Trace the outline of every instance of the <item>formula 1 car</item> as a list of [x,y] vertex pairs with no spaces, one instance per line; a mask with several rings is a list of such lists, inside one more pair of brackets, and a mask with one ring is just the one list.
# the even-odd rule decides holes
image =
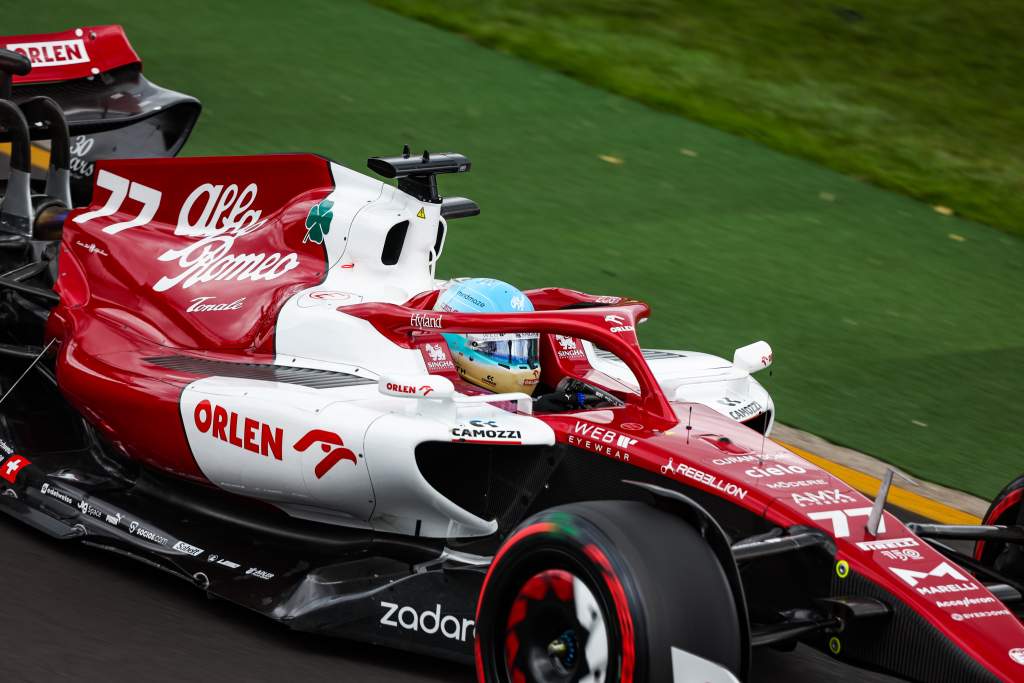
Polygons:
[[[0,101],[0,124],[12,139],[12,170],[0,211],[0,511],[55,538],[87,544],[139,559],[296,630],[330,634],[472,663],[481,682],[621,681],[734,682],[749,678],[751,648],[808,643],[844,661],[919,681],[1024,681],[1021,480],[1006,489],[982,526],[905,525],[884,509],[887,487],[872,502],[835,477],[766,438],[774,416],[768,396],[751,394],[751,372],[773,361],[763,341],[738,350],[732,363],[685,352],[641,349],[636,329],[652,312],[642,300],[551,287],[526,291],[535,311],[485,314],[434,310],[443,283],[434,278],[450,222],[480,212],[472,200],[439,196],[437,175],[469,171],[469,159],[455,153],[370,157],[368,167],[395,186],[313,155],[100,160],[90,203],[75,209],[61,201],[68,178],[54,177],[43,195],[31,196],[24,171],[30,121],[58,147],[61,117],[38,118],[31,108]],[[443,334],[538,334],[540,353],[538,392],[587,398],[553,411],[523,392],[492,393],[463,380]],[[25,73],[27,59],[0,51],[0,70]],[[973,556],[946,545],[948,538],[979,542]]]

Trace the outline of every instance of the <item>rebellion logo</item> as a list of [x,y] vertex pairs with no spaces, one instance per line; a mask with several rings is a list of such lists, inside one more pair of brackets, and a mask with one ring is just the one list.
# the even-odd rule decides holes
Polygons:
[[740,486],[720,479],[714,475],[695,468],[684,463],[674,464],[673,458],[670,457],[667,463],[660,468],[662,474],[672,473],[701,483],[710,488],[740,499],[744,499],[748,492]]
[[194,422],[199,431],[236,447],[267,457],[273,456],[277,460],[282,460],[283,429],[269,425],[248,417],[241,417],[238,413],[228,410],[205,399],[198,403],[194,411]]
[[344,460],[350,461],[356,466],[358,457],[352,451],[345,447],[342,438],[336,433],[320,429],[315,429],[308,432],[293,445],[293,449],[300,453],[305,451],[318,442],[326,456],[314,467],[315,478],[320,479],[328,473],[335,465]]
[[34,68],[39,68],[71,65],[90,62],[83,39],[77,38],[76,39],[27,43],[7,44],[6,49],[14,51],[28,58]]

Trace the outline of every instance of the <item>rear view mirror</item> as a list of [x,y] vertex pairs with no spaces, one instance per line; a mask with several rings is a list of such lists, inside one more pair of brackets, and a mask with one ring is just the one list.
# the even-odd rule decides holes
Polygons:
[[768,367],[773,363],[773,354],[771,346],[766,341],[759,341],[739,348],[734,352],[733,363],[734,366],[751,374]]

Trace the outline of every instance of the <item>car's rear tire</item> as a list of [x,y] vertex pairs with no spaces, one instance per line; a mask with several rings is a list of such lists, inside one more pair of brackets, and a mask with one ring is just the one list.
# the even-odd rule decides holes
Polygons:
[[673,681],[673,664],[712,682],[737,681],[745,661],[743,623],[726,574],[709,545],[687,522],[639,502],[599,501],[568,505],[547,510],[524,522],[499,550],[486,578],[478,606],[476,654],[479,683],[654,682]]
[[[991,567],[1008,577],[1020,581],[1024,581],[1024,548],[1020,544],[997,541],[977,541],[975,547],[975,558],[987,566]],[[1021,475],[1005,487],[993,500],[983,519],[984,525],[1001,525],[1005,526],[1024,525],[1024,475]]]

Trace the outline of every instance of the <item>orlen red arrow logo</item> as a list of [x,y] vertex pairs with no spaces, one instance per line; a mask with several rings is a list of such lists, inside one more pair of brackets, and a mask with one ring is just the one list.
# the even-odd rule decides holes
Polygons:
[[350,450],[344,447],[343,439],[334,432],[320,429],[315,429],[310,431],[293,445],[293,449],[299,452],[304,452],[314,444],[319,442],[326,456],[317,464],[314,471],[318,480],[325,475],[339,462],[343,460],[349,460],[355,465],[357,461],[356,455]]

